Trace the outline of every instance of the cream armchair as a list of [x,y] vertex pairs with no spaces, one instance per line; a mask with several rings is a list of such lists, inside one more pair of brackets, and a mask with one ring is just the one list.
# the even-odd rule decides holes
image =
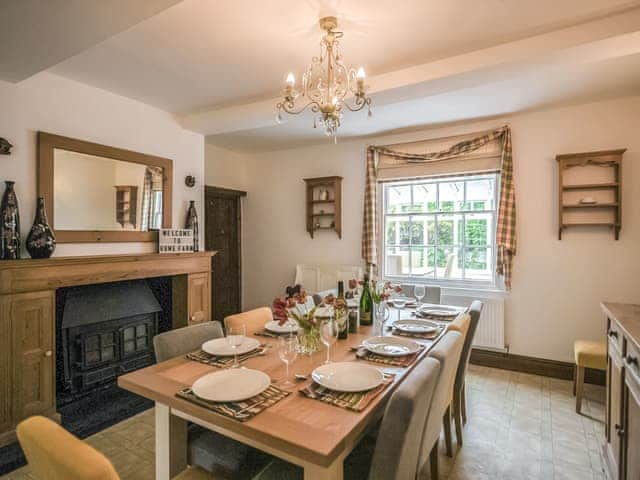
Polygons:
[[312,293],[324,292],[328,290],[332,290],[337,289],[337,283],[341,280],[345,282],[345,289],[349,279],[361,279],[363,274],[363,268],[360,266],[336,265],[304,264],[298,264],[296,267],[296,275],[294,283],[303,285],[307,292]]

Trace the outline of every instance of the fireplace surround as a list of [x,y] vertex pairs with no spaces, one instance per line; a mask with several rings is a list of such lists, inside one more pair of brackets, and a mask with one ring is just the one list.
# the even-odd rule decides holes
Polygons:
[[[164,277],[171,277],[171,329],[211,320],[211,260],[215,252],[196,252],[176,254],[135,254],[80,257],[57,257],[39,260],[20,260],[0,262],[0,446],[13,442],[15,438],[15,427],[22,419],[34,415],[44,415],[58,420],[56,383],[57,371],[55,358],[56,346],[56,291],[63,288]],[[86,385],[90,379],[86,374],[84,379],[75,381]]]

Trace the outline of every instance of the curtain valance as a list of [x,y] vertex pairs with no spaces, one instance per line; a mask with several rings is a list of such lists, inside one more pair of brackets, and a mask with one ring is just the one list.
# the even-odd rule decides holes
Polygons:
[[375,268],[377,264],[377,244],[378,238],[376,210],[376,184],[379,179],[401,178],[486,171],[500,171],[500,194],[496,233],[497,262],[496,272],[504,277],[505,286],[510,290],[513,257],[516,253],[516,225],[515,188],[513,180],[513,166],[510,126],[504,126],[497,129],[457,141],[443,149],[419,152],[420,148],[429,147],[418,143],[407,144],[407,149],[371,146],[367,148],[364,212],[362,239],[362,256],[369,267]]

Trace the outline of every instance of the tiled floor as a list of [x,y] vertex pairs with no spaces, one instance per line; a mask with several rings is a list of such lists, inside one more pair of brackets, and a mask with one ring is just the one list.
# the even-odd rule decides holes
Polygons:
[[[531,479],[580,480],[603,479],[600,445],[604,434],[604,388],[586,385],[587,399],[584,403],[582,416],[576,414],[571,382],[489,368],[470,366],[467,382],[468,408],[469,420],[464,431],[464,447],[456,450],[453,458],[448,458],[441,452],[440,462],[441,478],[452,480],[524,480]],[[110,458],[123,480],[152,480],[154,442],[153,411],[148,411],[89,438],[88,442]],[[32,480],[27,466],[0,480]]]

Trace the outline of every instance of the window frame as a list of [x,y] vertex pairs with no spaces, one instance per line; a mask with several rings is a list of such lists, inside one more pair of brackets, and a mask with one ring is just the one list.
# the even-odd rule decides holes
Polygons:
[[[496,273],[496,260],[497,249],[495,243],[495,236],[497,225],[499,194],[500,190],[500,177],[499,172],[483,172],[474,174],[442,175],[431,177],[420,177],[380,181],[377,186],[378,192],[378,223],[379,227],[378,258],[379,271],[383,279],[398,283],[425,284],[439,285],[443,287],[459,288],[496,289],[500,288],[499,279]],[[463,230],[466,231],[466,214],[490,214],[492,219],[491,245],[486,246],[491,248],[491,280],[479,280],[460,278],[449,279],[437,278],[437,269],[432,277],[427,277],[408,275],[389,275],[386,271],[387,264],[386,259],[387,244],[386,219],[390,216],[402,216],[406,217],[421,216],[433,216],[437,230],[437,216],[458,215],[463,215]],[[437,185],[438,190],[441,183],[460,182],[465,182],[463,201],[463,205],[467,203],[466,192],[466,183],[483,179],[488,177],[494,180],[493,210],[463,210],[424,212],[403,212],[387,214],[386,210],[387,200],[387,189],[391,186],[401,186],[421,184]],[[465,234],[461,244],[455,243],[453,248],[463,252],[467,251],[466,235]],[[410,263],[412,246],[411,239],[408,245]],[[413,187],[411,193],[411,205],[413,205]],[[433,246],[437,256],[437,241]],[[439,191],[436,195],[436,201],[439,202]]]

